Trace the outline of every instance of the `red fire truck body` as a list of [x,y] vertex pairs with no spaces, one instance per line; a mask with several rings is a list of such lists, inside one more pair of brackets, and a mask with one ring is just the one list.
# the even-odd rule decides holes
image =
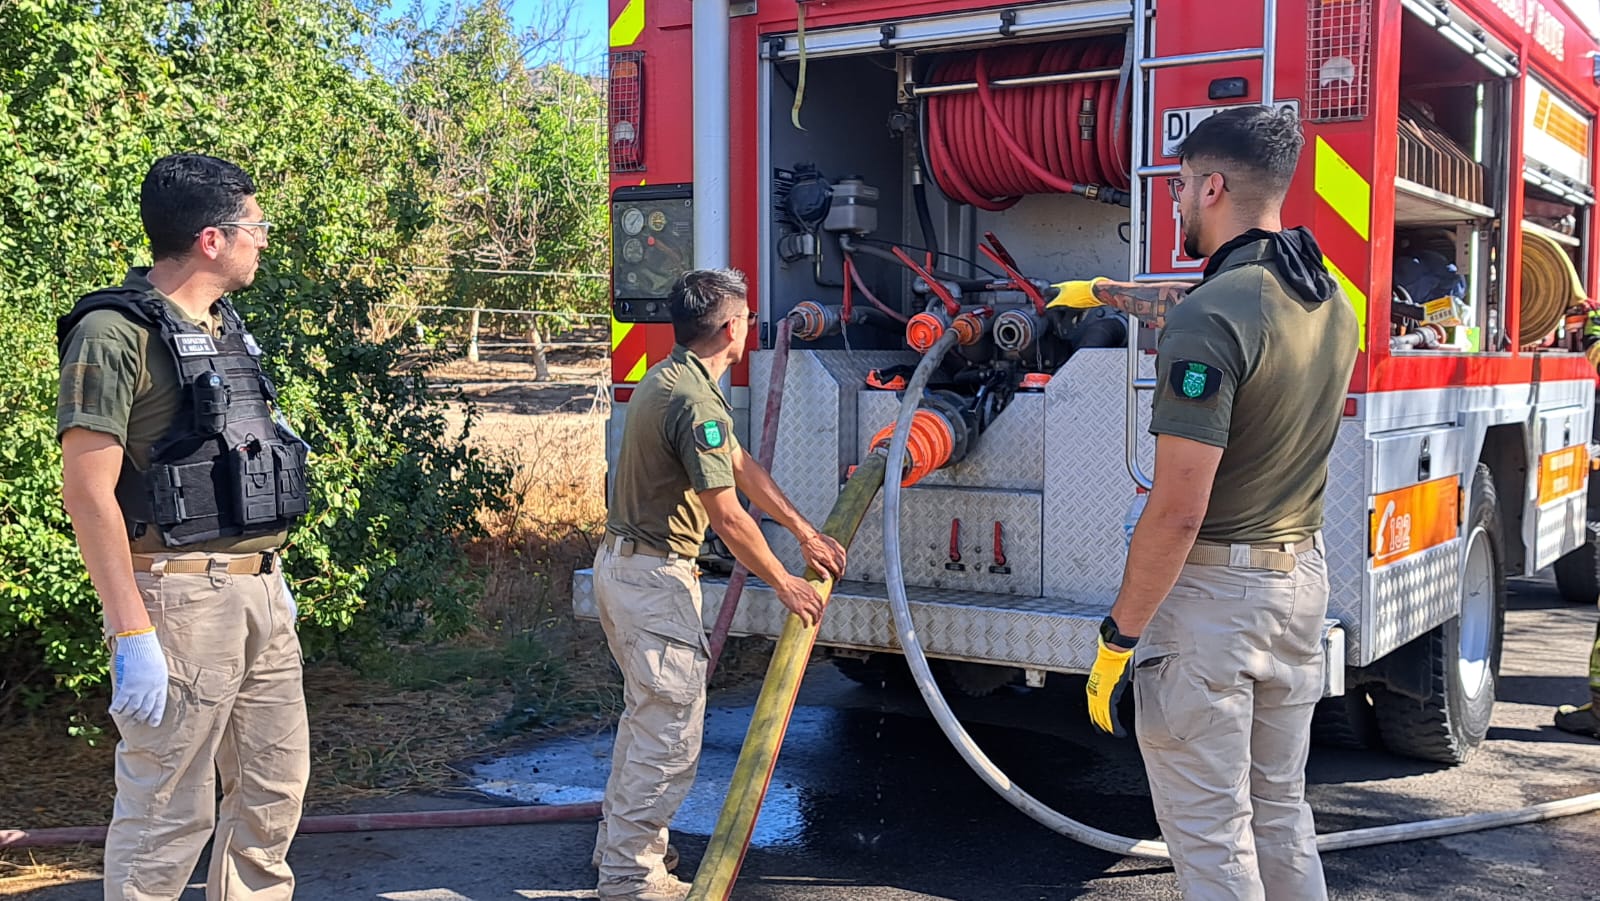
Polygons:
[[[806,514],[820,522],[871,435],[894,418],[899,398],[880,376],[918,359],[899,320],[937,304],[930,279],[995,312],[1014,308],[1027,329],[972,357],[969,384],[1001,385],[975,453],[905,493],[903,569],[926,650],[959,687],[981,695],[1013,680],[1038,686],[1047,672],[1084,672],[1093,659],[1095,627],[1114,597],[1126,554],[1123,526],[1136,491],[1149,485],[1153,329],[1126,324],[1115,347],[1069,337],[1070,324],[1030,316],[1022,276],[1042,284],[1074,278],[1195,282],[1205,261],[1185,257],[1167,182],[1183,137],[1210,113],[1239,104],[1290,105],[1302,118],[1306,146],[1282,218],[1309,227],[1365,326],[1328,482],[1326,536],[1330,569],[1329,672],[1318,728],[1324,736],[1458,762],[1486,732],[1500,650],[1506,579],[1556,565],[1564,594],[1593,600],[1600,592],[1587,509],[1596,372],[1583,353],[1584,306],[1597,272],[1594,123],[1600,107],[1600,47],[1561,0],[1205,0],[1066,0],[1026,3],[859,0],[610,0],[613,212],[613,447],[635,382],[673,346],[665,289],[685,267],[728,265],[745,272],[760,319],[754,346],[728,384],[745,447],[755,449],[763,428],[772,358],[788,353],[773,473]],[[897,647],[883,592],[881,508],[875,507],[851,548],[851,564],[817,639],[852,676],[877,678],[894,667]],[[777,636],[783,611],[763,584],[751,582],[734,621],[734,634]],[[1019,278],[985,274],[987,233],[1004,242]],[[809,303],[816,316],[785,349],[773,347],[778,324]],[[577,614],[594,616],[589,572],[574,579]],[[779,557],[798,570],[794,542],[765,522]],[[705,620],[714,622],[725,581],[706,579]],[[924,272],[895,262],[898,245]]]

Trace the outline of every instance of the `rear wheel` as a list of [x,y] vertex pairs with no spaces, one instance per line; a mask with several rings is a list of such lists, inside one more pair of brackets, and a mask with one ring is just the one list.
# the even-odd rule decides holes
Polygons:
[[1505,578],[1497,502],[1490,471],[1480,463],[1473,480],[1460,582],[1461,606],[1459,614],[1397,651],[1424,672],[1407,674],[1418,678],[1402,680],[1423,687],[1421,700],[1401,693],[1390,687],[1375,685],[1369,688],[1379,729],[1385,744],[1397,754],[1450,764],[1461,764],[1486,735],[1493,708],[1501,650],[1505,599]]
[[1382,743],[1374,710],[1365,688],[1351,685],[1342,696],[1324,697],[1315,708],[1311,725],[1312,742],[1324,747],[1360,750],[1380,747]]
[[1600,544],[1600,523],[1590,522],[1587,526],[1587,539],[1585,543],[1557,560],[1554,569],[1558,589],[1563,599],[1571,603],[1594,604],[1600,600]]

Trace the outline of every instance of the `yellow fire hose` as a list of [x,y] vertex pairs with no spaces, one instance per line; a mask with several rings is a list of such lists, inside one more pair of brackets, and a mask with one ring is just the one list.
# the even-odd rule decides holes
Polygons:
[[[741,752],[731,777],[730,789],[688,897],[693,901],[729,898],[767,790],[820,623],[807,627],[796,614],[789,613],[774,652]],[[848,548],[884,478],[886,459],[880,453],[871,454],[847,480],[821,531]],[[832,593],[833,581],[809,568],[805,576],[826,602]]]
[[1582,282],[1567,252],[1556,242],[1546,235],[1524,228],[1521,245],[1521,299],[1518,341],[1525,346],[1537,344],[1556,328],[1567,310],[1583,303],[1586,297]]

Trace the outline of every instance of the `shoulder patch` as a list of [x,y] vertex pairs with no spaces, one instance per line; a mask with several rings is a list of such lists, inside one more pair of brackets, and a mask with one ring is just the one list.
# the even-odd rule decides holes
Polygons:
[[1169,386],[1176,397],[1198,401],[1207,399],[1214,395],[1220,386],[1222,372],[1216,366],[1199,361],[1189,360],[1178,360],[1171,366],[1169,377]]
[[711,419],[697,424],[694,428],[694,436],[697,449],[702,452],[722,450],[727,445],[727,425],[719,420]]

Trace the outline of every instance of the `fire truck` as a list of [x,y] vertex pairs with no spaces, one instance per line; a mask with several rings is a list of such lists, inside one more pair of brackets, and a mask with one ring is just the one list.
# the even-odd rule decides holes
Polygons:
[[[1113,312],[1049,309],[1052,282],[1101,276],[1134,283],[1197,282],[1205,261],[1185,256],[1170,178],[1184,137],[1210,114],[1244,104],[1291,108],[1306,138],[1283,221],[1309,226],[1365,327],[1328,472],[1325,533],[1332,589],[1325,638],[1330,661],[1315,726],[1319,739],[1457,764],[1485,737],[1495,698],[1508,579],[1555,566],[1564,596],[1592,603],[1600,592],[1588,499],[1596,378],[1581,336],[1597,268],[1594,124],[1600,101],[1598,43],[1561,0],[1048,0],[1015,4],[947,0],[610,0],[609,123],[613,252],[611,453],[635,383],[671,350],[667,289],[686,267],[733,266],[746,273],[759,319],[751,350],[726,380],[741,442],[755,450],[773,419],[769,468],[806,517],[820,523],[875,436],[896,418],[904,376],[943,329],[965,330],[940,373],[940,389],[982,432],[960,461],[904,489],[899,561],[885,559],[881,497],[857,532],[816,643],[850,677],[878,685],[904,669],[884,589],[888,565],[902,571],[918,636],[946,684],[975,696],[1088,670],[1124,568],[1130,512],[1150,485],[1154,440],[1148,433],[1156,327]],[[777,637],[786,613],[766,585],[751,579],[731,620],[731,635]],[[805,566],[792,537],[763,521],[770,544],[792,572]],[[714,624],[730,581],[711,573],[704,582],[705,622]],[[574,576],[575,614],[596,619],[591,570]]]

